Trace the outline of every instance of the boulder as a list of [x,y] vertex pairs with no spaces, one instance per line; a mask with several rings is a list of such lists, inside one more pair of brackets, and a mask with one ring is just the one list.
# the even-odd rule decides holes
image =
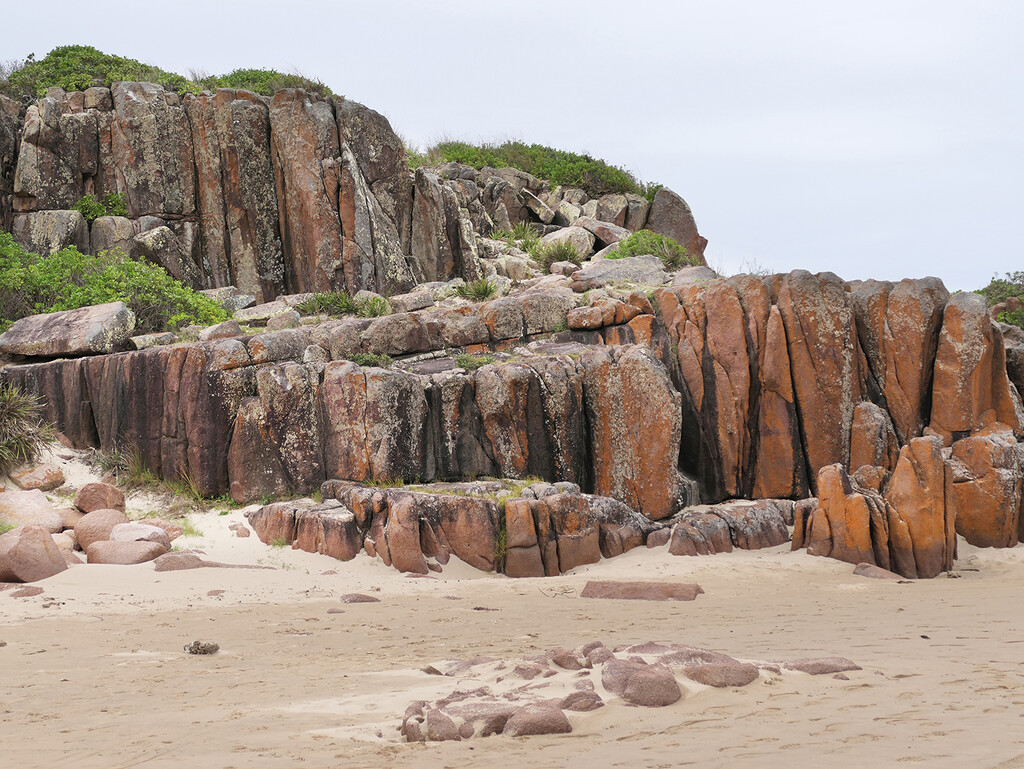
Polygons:
[[633,257],[596,259],[586,263],[572,275],[574,282],[584,288],[598,288],[610,283],[626,282],[641,285],[660,285],[668,282],[669,276],[662,261],[658,257],[651,255],[631,256]]
[[75,247],[82,253],[89,253],[89,229],[81,213],[74,210],[47,210],[14,215],[11,233],[15,241],[27,251],[45,256],[68,247]]
[[101,541],[93,542],[85,548],[89,564],[96,564],[134,565],[151,561],[167,553],[167,549],[162,543],[146,541]]
[[133,238],[133,250],[152,262],[163,267],[172,277],[190,287],[198,288],[206,284],[206,280],[200,268],[193,259],[191,241],[180,238],[176,232],[166,225],[162,225],[144,231]]
[[51,463],[30,466],[23,469],[12,471],[9,475],[11,481],[19,488],[25,490],[37,489],[41,491],[50,491],[64,484],[65,478],[63,471],[57,466]]
[[571,733],[572,728],[567,718],[561,709],[555,706],[542,703],[523,706],[514,712],[508,719],[501,734],[512,737],[554,734],[564,734]]
[[673,704],[682,698],[682,693],[674,676],[669,668],[660,664],[650,665],[639,661],[614,659],[606,663],[602,672],[601,682],[604,688],[631,704],[646,707],[661,707]]
[[579,595],[584,598],[594,598],[628,600],[691,601],[704,592],[700,586],[692,583],[677,583],[632,581],[626,582],[589,580]]
[[88,552],[89,546],[96,542],[109,540],[113,530],[117,525],[128,523],[129,519],[123,512],[113,509],[100,509],[88,513],[75,524],[74,530],[80,548]]
[[587,259],[594,251],[595,235],[583,227],[575,226],[566,226],[541,238],[542,245],[564,242],[570,243],[576,251],[581,260]]
[[84,513],[90,513],[96,510],[105,509],[112,509],[125,512],[125,498],[123,492],[113,485],[101,482],[92,482],[85,485],[76,493],[73,504],[79,510]]
[[826,556],[855,564],[865,562],[889,568],[888,518],[892,513],[881,496],[876,492],[855,487],[841,463],[822,467],[817,479],[818,493],[817,505],[806,525],[806,545],[808,554]]
[[687,677],[704,685],[718,688],[746,686],[759,678],[760,672],[754,664],[735,662],[705,663],[686,666],[685,671]]
[[899,450],[899,443],[891,420],[888,413],[873,403],[866,401],[856,405],[851,431],[851,441],[849,467],[858,468],[866,465],[881,467],[889,471],[895,467]]
[[29,316],[16,321],[7,332],[0,334],[0,352],[35,357],[57,357],[111,353],[121,348],[130,336],[135,326],[135,314],[121,301],[72,310]]
[[708,240],[699,235],[691,209],[683,199],[666,187],[662,187],[656,193],[649,210],[645,227],[653,232],[673,238],[685,248],[690,256],[704,262],[704,252]]
[[26,525],[40,526],[49,533],[59,533],[63,528],[60,515],[56,511],[41,490],[19,490],[14,487],[0,491],[0,522],[15,527]]
[[94,220],[89,231],[89,252],[96,255],[109,250],[117,249],[126,255],[131,255],[133,250],[135,233],[132,221],[126,217],[120,216],[102,216]]
[[166,551],[170,549],[170,538],[163,528],[138,522],[116,524],[111,531],[108,541],[115,542],[154,542],[162,545]]
[[[610,221],[602,221],[589,217],[581,217],[574,222],[576,226],[582,227],[592,233],[595,237],[598,245],[605,247],[621,241],[629,237],[633,233],[624,227],[615,224]],[[626,207],[623,207],[623,214]]]
[[981,547],[1013,547],[1018,543],[1021,515],[1023,478],[1019,448],[1010,430],[998,431],[988,431],[956,441],[952,447],[952,455],[949,464],[952,470],[952,488],[956,511],[955,528],[970,544]]
[[237,319],[232,319],[204,328],[199,334],[199,341],[211,341],[221,339],[238,337],[244,335]]
[[65,570],[67,565],[60,549],[47,529],[41,526],[29,524],[20,526],[0,536],[0,582],[32,582],[48,578]]
[[848,659],[841,657],[827,657],[823,658],[805,658],[794,660],[784,663],[784,669],[802,672],[812,675],[822,675],[833,674],[862,669],[860,666]]

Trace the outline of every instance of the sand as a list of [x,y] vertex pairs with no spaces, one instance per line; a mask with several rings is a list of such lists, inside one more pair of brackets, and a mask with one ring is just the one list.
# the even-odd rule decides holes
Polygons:
[[[409,578],[364,555],[347,563],[237,537],[228,529],[245,511],[214,511],[191,517],[203,536],[178,539],[176,547],[200,549],[211,560],[274,567],[156,573],[152,566],[77,566],[39,584],[45,593],[25,599],[0,591],[0,734],[6,766],[19,767],[353,767],[659,767],[890,766],[920,763],[933,767],[1024,767],[1024,632],[1016,608],[1024,571],[1024,549],[979,550],[962,543],[953,575],[906,584],[855,577],[850,565],[781,548],[694,558],[644,548],[554,579],[516,580],[481,573],[455,561],[430,578]],[[758,662],[840,654],[863,666],[841,678],[769,671],[744,689],[713,689],[685,682],[685,699],[665,708],[634,708],[615,700],[593,713],[570,713],[572,735],[522,738],[494,737],[447,743],[404,744],[397,731],[405,708],[416,699],[435,699],[479,680],[426,675],[420,668],[448,659],[484,656],[511,659],[599,640],[610,646],[651,641],[686,643]],[[580,599],[587,579],[658,579],[698,582],[706,593],[687,603]],[[208,657],[184,654],[182,646],[194,640],[216,641],[221,651]],[[353,591],[373,595],[378,603],[343,604],[340,597]]]

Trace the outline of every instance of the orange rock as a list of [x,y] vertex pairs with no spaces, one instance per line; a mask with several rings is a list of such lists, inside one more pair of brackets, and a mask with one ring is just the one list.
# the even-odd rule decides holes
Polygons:
[[900,456],[885,493],[885,498],[890,507],[889,514],[890,547],[893,565],[877,564],[909,577],[929,578],[951,569],[956,552],[955,529],[956,508],[952,485],[952,473],[943,460],[941,440],[933,437],[914,438],[901,449]]
[[872,534],[883,525],[885,518],[885,502],[877,493],[855,488],[842,465],[837,463],[822,468],[818,475],[818,506],[811,515],[806,542],[808,554],[827,556],[854,564],[865,562],[888,568],[887,540]]
[[1017,434],[1021,427],[1008,379],[1002,334],[993,324],[987,313],[985,300],[977,294],[961,293],[951,296],[946,306],[936,355],[930,427],[941,435],[947,446],[987,424],[999,422],[1008,426]]
[[957,513],[955,524],[957,532],[971,544],[981,547],[1013,547],[1018,543],[1022,501],[1022,472],[1017,450],[1018,446],[1011,432],[1006,430],[1002,432],[993,431],[959,440],[953,444],[950,464],[953,475],[953,492]]
[[890,471],[895,467],[899,450],[896,434],[888,414],[875,404],[866,401],[858,404],[855,410],[851,434],[851,444],[849,466],[854,469],[865,465],[878,466]]

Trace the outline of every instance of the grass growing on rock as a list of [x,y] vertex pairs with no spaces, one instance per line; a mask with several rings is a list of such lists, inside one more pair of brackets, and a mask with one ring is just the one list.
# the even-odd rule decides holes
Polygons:
[[[1024,302],[1024,271],[1008,272],[1002,277],[995,275],[987,286],[976,291],[985,298],[987,305],[991,307],[1012,298],[1017,298]],[[1024,327],[1024,309],[1008,312],[1004,310],[999,315],[999,320],[1004,323]]]
[[560,240],[547,243],[541,243],[531,252],[531,256],[537,261],[542,264],[545,270],[549,270],[552,265],[558,262],[570,262],[576,265],[582,264],[582,258],[574,245],[569,240]]
[[498,293],[498,287],[495,282],[485,278],[465,283],[457,287],[456,293],[459,297],[473,301],[482,302],[495,297]]
[[632,173],[585,154],[569,152],[538,144],[527,144],[521,141],[509,141],[499,144],[488,143],[476,144],[460,141],[443,141],[429,148],[424,153],[409,153],[410,167],[456,162],[480,169],[486,166],[497,168],[516,168],[553,184],[580,188],[593,198],[606,194],[632,192],[652,199],[661,185],[643,183]]
[[225,75],[216,76],[195,72],[186,77],[137,60],[105,53],[91,46],[70,45],[54,48],[44,58],[36,60],[34,53],[19,61],[7,62],[0,67],[0,93],[27,104],[44,95],[48,88],[58,87],[68,91],[81,91],[94,86],[109,86],[116,81],[137,81],[152,82],[180,95],[222,88],[247,90],[267,96],[282,88],[299,88],[327,97],[333,95],[330,89],[320,81],[297,72],[290,73],[261,69],[237,69]]
[[384,354],[362,353],[355,353],[349,357],[349,360],[357,365],[365,368],[369,367],[386,368],[391,364],[392,360],[388,355]]
[[667,268],[676,269],[686,266],[694,266],[700,264],[699,260],[688,254],[687,249],[672,238],[641,229],[619,242],[616,248],[605,257],[611,259],[619,259],[642,255],[655,255],[664,263]]
[[12,385],[0,384],[0,476],[6,475],[13,469],[21,464],[33,461],[47,443],[53,439],[53,427],[41,421],[41,405],[39,399],[23,392]]
[[361,317],[378,317],[389,314],[391,310],[390,304],[382,297],[372,297],[357,302],[345,290],[334,292],[318,292],[294,307],[301,315],[316,315],[323,314],[335,317],[347,315],[357,315]]
[[460,354],[455,356],[454,361],[458,367],[468,370],[474,370],[486,365],[494,363],[495,359],[493,355],[484,355]]
[[227,320],[229,315],[220,304],[178,282],[161,267],[128,257],[118,250],[107,251],[95,256],[82,254],[75,247],[68,247],[46,257],[31,254],[14,242],[10,234],[0,232],[0,332],[16,320],[31,315],[72,309],[121,300],[136,314],[136,334],[162,331],[192,324],[207,326]]

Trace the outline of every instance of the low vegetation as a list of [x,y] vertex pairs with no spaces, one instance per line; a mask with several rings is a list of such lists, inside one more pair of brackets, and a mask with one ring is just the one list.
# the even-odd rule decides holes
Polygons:
[[15,242],[10,234],[0,232],[0,331],[10,326],[13,321],[31,315],[72,309],[121,300],[136,314],[136,333],[146,333],[166,330],[192,324],[206,326],[226,320],[229,315],[220,304],[179,283],[161,267],[128,257],[118,250],[103,252],[96,256],[83,254],[71,246],[44,258],[26,251]]
[[518,222],[511,230],[495,229],[489,234],[492,239],[504,241],[509,245],[531,253],[540,245],[540,236],[532,224],[528,222]]
[[495,360],[494,356],[490,355],[459,354],[455,356],[454,361],[458,367],[468,370],[474,370],[486,365],[492,364]]
[[[1004,302],[1008,299],[1015,298],[1020,299],[1024,304],[1024,271],[1017,271],[1006,274],[1001,278],[996,274],[988,285],[976,292],[984,296],[989,307]],[[1024,328],[1024,308],[1011,311],[1002,311],[999,316],[999,321]]]
[[92,195],[85,195],[71,207],[79,211],[90,225],[96,219],[103,216],[119,216],[126,217],[128,213],[125,195],[117,193],[108,193],[101,202]]
[[686,266],[693,266],[699,264],[699,260],[688,254],[687,249],[672,238],[642,229],[619,242],[616,248],[607,255],[607,259],[618,259],[641,255],[656,255],[670,269],[676,269]]
[[368,367],[387,368],[391,362],[391,358],[385,354],[357,353],[350,356],[350,361],[362,367]]
[[41,406],[37,398],[23,392],[11,385],[0,384],[0,476],[6,475],[17,466],[34,460],[46,444],[53,439],[53,428],[41,421]]
[[543,265],[545,270],[549,270],[552,265],[558,262],[570,262],[579,266],[582,262],[582,258],[574,245],[569,240],[560,240],[547,243],[539,243],[531,253],[532,257]]
[[189,78],[134,59],[107,54],[91,46],[71,45],[55,48],[38,61],[32,53],[23,60],[9,61],[0,65],[0,93],[27,104],[44,95],[48,88],[59,87],[67,91],[79,91],[95,86],[108,86],[117,81],[142,81],[155,83],[181,95],[224,87],[248,90],[264,95],[270,95],[282,88],[294,87],[328,96],[333,95],[330,89],[321,82],[298,73],[282,73],[274,70],[254,69],[237,69],[225,75],[216,76],[195,72]]
[[443,141],[421,152],[406,150],[411,168],[427,165],[432,166],[447,162],[458,162],[478,169],[488,166],[498,168],[516,168],[552,184],[579,188],[593,198],[606,194],[632,192],[652,199],[661,185],[643,183],[632,173],[585,154],[572,153],[537,144],[529,144],[519,141],[509,141],[499,144],[472,144],[460,141]]
[[470,300],[480,302],[485,301],[498,295],[498,286],[494,281],[485,278],[459,285],[455,292],[459,297]]
[[335,292],[324,292],[316,293],[311,297],[296,305],[295,309],[302,315],[314,315],[323,314],[335,317],[347,315],[357,315],[361,317],[378,317],[390,314],[392,308],[385,298],[376,296],[358,301],[351,297],[344,290]]

